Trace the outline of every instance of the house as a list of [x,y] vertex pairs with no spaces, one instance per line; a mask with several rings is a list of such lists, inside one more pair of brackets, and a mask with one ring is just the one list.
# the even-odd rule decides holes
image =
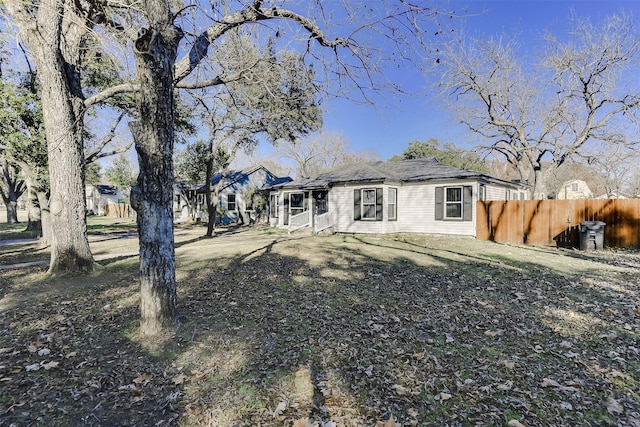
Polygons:
[[[253,201],[252,194],[257,191],[261,191],[266,187],[291,181],[291,177],[278,177],[263,166],[259,165],[239,170],[229,170],[225,174],[217,173],[212,177],[210,185],[212,191],[222,181],[218,196],[218,214],[215,222],[224,224],[235,223],[250,223],[266,220],[266,199],[264,207],[252,206]],[[206,185],[193,187],[187,192],[181,190],[182,197],[190,197],[197,218],[204,221],[208,221],[208,216],[205,198]],[[182,211],[181,218],[185,219],[188,215],[188,211],[183,208],[186,204],[184,199],[176,201],[177,209]]]
[[565,200],[586,199],[590,199],[594,197],[594,196],[587,183],[583,180],[573,179],[575,180],[570,180],[563,183],[556,197],[557,200]]
[[434,159],[411,160],[353,164],[309,179],[302,179],[274,185],[270,188],[269,221],[274,227],[287,227],[290,231],[304,227],[310,227],[316,232],[328,227],[339,233],[419,233],[475,236],[476,230],[476,200],[526,200],[528,192],[525,187],[519,184],[494,178],[483,174],[441,164]]
[[85,185],[85,196],[87,213],[94,215],[106,215],[106,211],[105,206],[108,204],[116,204],[125,203],[125,196],[117,188],[107,185],[98,184],[100,185]]

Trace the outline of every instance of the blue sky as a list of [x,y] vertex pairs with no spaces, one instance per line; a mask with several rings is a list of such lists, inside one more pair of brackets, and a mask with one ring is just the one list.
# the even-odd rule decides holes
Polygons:
[[[325,131],[341,133],[354,150],[374,150],[384,161],[395,154],[400,154],[412,140],[427,140],[434,137],[442,142],[452,142],[460,146],[468,146],[470,136],[464,127],[457,125],[453,114],[443,108],[433,89],[428,89],[426,78],[409,70],[397,72],[391,77],[405,84],[421,96],[404,96],[382,102],[377,102],[376,106],[355,104],[342,99],[326,102]],[[457,23],[470,36],[509,34],[520,33],[523,46],[533,46],[539,38],[540,31],[552,29],[558,35],[567,31],[571,9],[580,17],[590,17],[594,22],[616,12],[625,11],[640,19],[640,0],[619,1],[561,0],[550,1],[544,0],[474,0],[450,2],[449,9],[461,12],[465,17],[459,19]]]

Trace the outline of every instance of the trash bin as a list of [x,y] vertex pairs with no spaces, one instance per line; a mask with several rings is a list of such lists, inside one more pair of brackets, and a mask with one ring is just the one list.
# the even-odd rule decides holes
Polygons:
[[589,250],[602,250],[604,241],[604,229],[605,223],[601,221],[584,221],[580,223],[580,250],[586,251]]

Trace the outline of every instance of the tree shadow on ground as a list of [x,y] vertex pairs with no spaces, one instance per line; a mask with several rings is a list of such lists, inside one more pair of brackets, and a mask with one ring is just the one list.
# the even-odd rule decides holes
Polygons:
[[301,237],[233,235],[234,240],[220,239],[221,249],[209,245],[211,267],[187,269],[188,253],[179,258],[179,309],[184,325],[173,335],[151,346],[138,337],[138,266],[129,260],[113,262],[96,274],[51,278],[43,270],[9,272],[0,279],[4,295],[0,303],[0,350],[3,356],[0,424],[29,425],[39,421],[46,424],[112,426],[179,425],[282,426],[301,420],[345,426],[373,425],[392,416],[404,425],[500,425],[514,418],[527,425],[599,425],[632,424],[638,420],[640,369],[640,355],[637,349],[640,297],[638,269],[592,272],[609,264],[575,263],[565,251],[554,253],[467,240],[400,239],[362,236]]
[[567,274],[527,260],[496,259],[496,255],[449,249],[420,249],[418,245],[380,239],[332,237],[270,243],[241,258],[218,258],[218,266],[184,281],[182,300],[191,315],[184,325],[201,348],[181,361],[193,371],[185,401],[200,410],[192,424],[218,422],[224,425],[280,425],[300,420],[341,425],[372,425],[393,415],[404,425],[497,425],[515,418],[528,425],[581,425],[623,422],[637,419],[639,354],[633,350],[637,334],[625,326],[638,324],[632,307],[638,303],[638,288],[612,289],[585,280],[582,270]]

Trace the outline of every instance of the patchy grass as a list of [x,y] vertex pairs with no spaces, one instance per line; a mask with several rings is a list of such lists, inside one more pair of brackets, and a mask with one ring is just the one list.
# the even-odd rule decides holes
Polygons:
[[[0,275],[0,406],[0,424],[91,425],[265,426],[299,425],[373,426],[392,417],[401,425],[505,425],[516,420],[526,426],[569,425],[638,425],[640,418],[640,350],[638,346],[640,319],[640,253],[607,251],[586,253],[563,249],[510,246],[468,239],[421,236],[350,236],[301,237],[261,230],[226,230],[214,239],[200,239],[203,229],[194,227],[176,229],[181,328],[171,336],[151,343],[137,336],[137,259],[121,255],[135,249],[136,239],[106,239],[92,243],[104,258],[105,269],[92,274],[60,278],[46,277],[43,268],[10,270]],[[0,252],[0,264],[10,255]]]

